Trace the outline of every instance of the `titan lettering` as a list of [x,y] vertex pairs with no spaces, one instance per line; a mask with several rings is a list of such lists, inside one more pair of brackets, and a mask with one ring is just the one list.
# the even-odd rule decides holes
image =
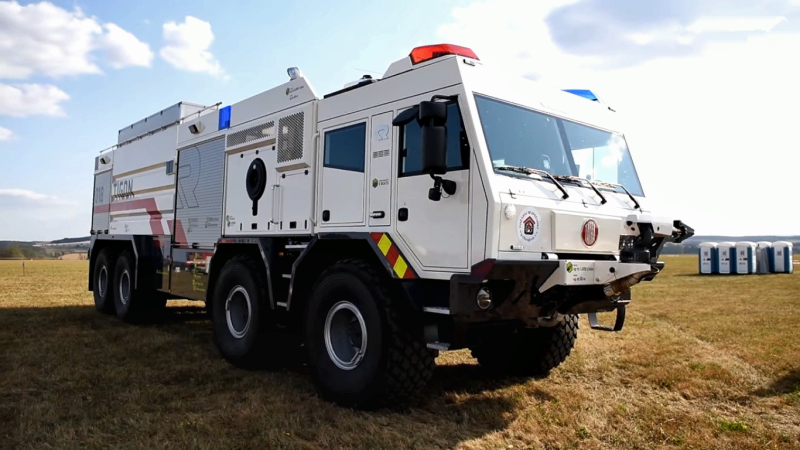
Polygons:
[[112,186],[112,197],[115,199],[121,199],[132,198],[134,195],[133,180],[117,181]]

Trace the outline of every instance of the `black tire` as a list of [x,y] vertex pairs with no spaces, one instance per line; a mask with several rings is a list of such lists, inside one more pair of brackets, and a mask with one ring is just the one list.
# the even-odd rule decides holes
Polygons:
[[[368,409],[392,403],[402,402],[420,391],[431,378],[435,364],[435,353],[427,348],[420,319],[402,299],[392,296],[391,282],[388,277],[361,260],[346,260],[333,265],[320,276],[313,287],[305,315],[305,341],[314,383],[322,396],[343,406]],[[331,334],[333,354],[337,356],[337,342],[342,354],[335,363],[326,345],[325,330],[329,313],[331,313],[331,329],[350,330]],[[355,347],[363,350],[361,359],[354,355],[360,354]],[[364,339],[362,330],[366,330],[366,345]],[[346,369],[336,364],[349,364]],[[333,323],[348,323],[337,327]],[[361,315],[361,322],[355,312]]]
[[564,362],[570,353],[578,336],[579,321],[577,315],[567,315],[557,326],[518,330],[516,333],[502,333],[495,335],[488,339],[479,347],[472,349],[472,354],[483,368],[489,372],[499,375],[512,375],[534,377],[543,377],[548,375],[550,371]]
[[131,250],[124,250],[118,255],[114,273],[114,304],[117,317],[129,323],[135,323],[140,321],[144,318],[145,306],[144,290],[138,290],[134,288],[135,280],[135,261]]
[[113,289],[114,281],[115,255],[110,248],[104,248],[98,255],[95,261],[93,277],[93,293],[96,310],[106,314],[113,314],[115,311]]
[[[269,295],[266,274],[260,262],[248,256],[236,256],[227,262],[221,270],[212,296],[211,311],[215,343],[223,357],[235,366],[249,369],[267,366],[273,364],[275,350],[279,345],[273,340],[275,328],[269,304]],[[228,309],[230,309],[231,324],[228,320]],[[230,295],[230,308],[227,309],[228,301]],[[249,314],[245,314],[249,305]]]

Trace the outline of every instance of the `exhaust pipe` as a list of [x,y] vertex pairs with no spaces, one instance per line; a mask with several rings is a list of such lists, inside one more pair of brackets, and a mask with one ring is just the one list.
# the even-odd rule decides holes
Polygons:
[[[652,274],[652,272],[639,272],[614,281],[608,284],[603,287],[604,294],[608,297],[614,297],[621,294],[629,292],[633,286],[637,284],[645,277]],[[654,270],[658,273],[657,269]]]

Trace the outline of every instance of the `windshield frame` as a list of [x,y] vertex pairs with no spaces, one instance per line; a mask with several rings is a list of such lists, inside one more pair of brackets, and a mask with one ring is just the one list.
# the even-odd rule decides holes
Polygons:
[[[614,135],[619,136],[624,144],[627,152],[630,164],[635,174],[638,185],[633,188],[625,186],[634,196],[645,197],[644,188],[624,133],[571,118],[567,117],[562,113],[548,111],[482,93],[474,90],[472,93],[477,115],[477,122],[480,126],[480,134],[487,146],[486,150],[489,157],[489,163],[494,173],[516,178],[531,179],[529,175],[515,173],[504,170],[498,170],[493,163],[489,143],[484,130],[484,125],[481,116],[479,102],[481,98],[549,117]],[[567,134],[564,126],[561,122],[557,122],[557,126],[560,143],[565,153],[570,170],[577,172],[568,175],[578,177],[577,170]],[[623,185],[616,181],[590,180],[592,182]],[[566,174],[552,173],[553,176],[561,176]]]

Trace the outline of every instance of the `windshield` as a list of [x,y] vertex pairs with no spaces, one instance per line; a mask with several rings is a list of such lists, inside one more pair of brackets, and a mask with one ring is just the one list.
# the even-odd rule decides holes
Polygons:
[[488,148],[494,167],[507,166],[517,166],[545,170],[554,175],[570,175],[597,181],[621,184],[634,195],[643,196],[643,192],[625,141],[622,135],[590,127],[476,94],[476,103]]

